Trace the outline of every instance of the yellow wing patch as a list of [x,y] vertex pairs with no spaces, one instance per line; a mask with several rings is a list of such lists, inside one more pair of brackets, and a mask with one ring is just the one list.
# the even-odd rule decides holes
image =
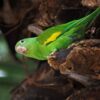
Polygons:
[[56,40],[56,38],[62,33],[60,32],[56,32],[52,34],[44,43],[44,45],[45,45],[55,40]]

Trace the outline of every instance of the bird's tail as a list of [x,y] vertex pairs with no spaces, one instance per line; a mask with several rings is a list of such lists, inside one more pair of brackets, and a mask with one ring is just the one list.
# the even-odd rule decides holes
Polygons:
[[100,14],[100,7],[98,7],[95,11],[85,17],[84,17],[80,19],[80,24],[82,21],[82,24],[89,24],[97,18]]

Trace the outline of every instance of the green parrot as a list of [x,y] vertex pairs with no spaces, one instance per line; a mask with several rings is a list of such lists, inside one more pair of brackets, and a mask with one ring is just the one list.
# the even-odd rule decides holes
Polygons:
[[40,60],[47,60],[50,55],[55,52],[62,48],[66,48],[67,47],[71,44],[77,40],[84,38],[85,33],[86,29],[90,24],[100,13],[100,7],[98,7],[95,11],[88,15],[84,17],[77,20],[74,20],[64,24],[54,26],[54,27],[49,28],[42,32],[39,36],[30,38],[26,38],[19,41],[17,43],[15,47],[16,52],[17,52],[24,55],[24,56],[34,58]]

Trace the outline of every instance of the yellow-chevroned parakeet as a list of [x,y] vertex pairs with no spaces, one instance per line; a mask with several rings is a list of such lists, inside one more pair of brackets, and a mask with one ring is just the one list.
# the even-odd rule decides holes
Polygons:
[[49,28],[44,31],[37,37],[23,39],[18,42],[15,47],[16,51],[19,53],[24,55],[28,57],[34,58],[40,60],[46,60],[50,55],[51,54],[56,51],[62,48],[66,48],[67,47],[72,43],[79,39],[85,38],[84,37],[84,36],[86,29],[90,24],[100,13],[100,7],[98,7],[94,12],[90,14],[85,17],[78,19],[79,20],[74,20],[64,24],[59,25]]

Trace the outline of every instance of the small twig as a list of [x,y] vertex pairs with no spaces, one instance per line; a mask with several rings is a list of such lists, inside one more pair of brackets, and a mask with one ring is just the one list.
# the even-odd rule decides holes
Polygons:
[[38,27],[37,27],[32,24],[30,24],[30,26],[29,24],[27,28],[28,30],[29,31],[37,35],[41,34],[43,31],[43,30]]

